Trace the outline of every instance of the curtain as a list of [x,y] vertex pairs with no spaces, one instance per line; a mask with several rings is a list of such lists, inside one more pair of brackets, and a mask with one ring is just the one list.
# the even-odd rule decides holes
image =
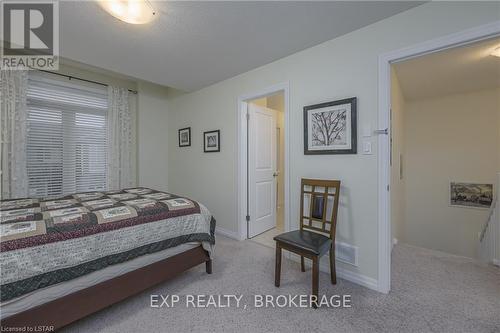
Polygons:
[[129,106],[131,114],[132,132],[132,138],[131,155],[132,161],[131,177],[132,187],[137,186],[137,178],[138,180],[137,171],[137,94],[133,93],[129,93]]
[[107,186],[109,190],[113,190],[135,186],[133,167],[132,149],[133,145],[132,130],[132,117],[129,102],[128,90],[127,89],[110,86],[108,88],[108,116],[107,120],[108,126],[108,152],[107,157],[108,161],[107,166]]
[[27,183],[26,148],[27,128],[26,129],[27,117],[27,106],[26,101],[28,77],[27,71],[21,70],[0,70],[1,85],[0,92],[0,105],[1,147],[0,151],[1,161],[1,199],[17,198],[26,197],[28,192]]

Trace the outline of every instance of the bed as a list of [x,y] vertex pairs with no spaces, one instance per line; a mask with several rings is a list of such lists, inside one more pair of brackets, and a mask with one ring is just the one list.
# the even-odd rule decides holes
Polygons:
[[147,188],[130,188],[117,191],[79,193],[55,199],[51,198],[43,199],[30,198],[0,201],[0,269],[1,273],[0,294],[0,314],[2,330],[9,328],[38,327],[59,328],[173,277],[183,271],[205,262],[207,274],[212,272],[212,253],[215,242],[215,220],[205,206],[191,199]]

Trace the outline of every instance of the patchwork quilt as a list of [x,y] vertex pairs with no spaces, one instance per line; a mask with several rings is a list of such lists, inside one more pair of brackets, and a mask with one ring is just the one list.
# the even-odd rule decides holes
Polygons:
[[55,199],[41,199],[29,198],[0,201],[0,302],[4,302],[35,290],[72,279],[112,265],[189,242],[198,241],[211,254],[214,242],[215,221],[208,210],[201,203],[169,193],[145,188],[131,188],[118,191],[80,193]]

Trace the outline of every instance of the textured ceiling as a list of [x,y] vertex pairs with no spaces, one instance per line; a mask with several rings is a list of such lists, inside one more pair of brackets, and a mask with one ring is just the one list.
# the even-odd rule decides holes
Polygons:
[[421,4],[407,1],[395,2],[249,2],[235,1],[231,2],[151,1],[159,15],[153,22],[140,26],[123,23],[105,12],[94,1],[71,1],[60,3],[61,12],[60,21],[61,55],[66,58],[181,90],[191,91],[231,77],[360,28]]
[[492,89],[500,86],[500,58],[489,55],[496,47],[500,47],[500,38],[492,39],[419,57],[401,62],[394,65],[403,94],[407,100],[413,100],[474,91],[485,89]]

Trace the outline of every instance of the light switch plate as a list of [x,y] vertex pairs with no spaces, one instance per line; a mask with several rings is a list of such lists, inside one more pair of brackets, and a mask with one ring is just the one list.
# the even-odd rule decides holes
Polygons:
[[363,154],[368,155],[372,154],[372,143],[369,141],[364,141],[363,144]]

